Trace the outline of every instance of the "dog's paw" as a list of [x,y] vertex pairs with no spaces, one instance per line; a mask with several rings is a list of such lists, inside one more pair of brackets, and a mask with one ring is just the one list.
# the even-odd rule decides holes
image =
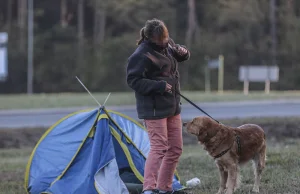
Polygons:
[[225,194],[233,194],[235,192],[231,189],[229,189],[227,188],[225,192]]
[[224,194],[226,191],[226,189],[219,189],[217,193],[215,194]]
[[252,191],[256,193],[259,193],[259,187],[255,185],[256,186],[254,186]]

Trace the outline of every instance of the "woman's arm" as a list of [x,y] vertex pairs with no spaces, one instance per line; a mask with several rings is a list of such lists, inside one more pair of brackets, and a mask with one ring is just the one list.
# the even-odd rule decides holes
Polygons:
[[159,81],[148,79],[146,78],[145,74],[147,70],[146,64],[150,62],[145,57],[139,56],[134,56],[128,60],[127,69],[127,84],[135,91],[143,95],[148,95],[154,92],[155,93],[161,93],[161,94],[165,92],[167,83],[164,81]]
[[[170,37],[169,44],[169,48],[171,51],[174,58],[179,62],[181,62],[189,59],[190,57],[190,51],[183,45],[175,44],[175,43]],[[187,52],[184,52],[185,51]]]

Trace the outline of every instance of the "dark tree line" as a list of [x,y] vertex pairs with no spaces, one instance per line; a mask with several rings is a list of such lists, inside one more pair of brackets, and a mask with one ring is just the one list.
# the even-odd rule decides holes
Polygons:
[[[145,0],[141,1],[123,0],[50,0],[34,0],[34,92],[62,92],[83,91],[75,78],[76,74],[93,91],[124,91],[128,90],[125,80],[125,74],[127,58],[136,49],[136,41],[139,37],[139,31],[147,19],[156,18],[164,20],[168,27],[172,37],[177,43],[187,45],[191,52],[191,59],[180,66],[182,88],[189,90],[204,90],[204,74],[205,56],[212,58],[217,58],[219,54],[223,54],[225,58],[224,90],[241,90],[243,85],[238,79],[239,65],[272,65],[272,43],[270,13],[270,0],[253,0],[249,1],[239,0],[164,0]],[[276,62],[280,68],[280,81],[271,85],[274,90],[300,89],[300,2],[295,0],[276,0],[275,20],[276,28]],[[0,0],[0,31],[9,33],[8,53],[9,71],[9,78],[4,82],[0,83],[0,93],[24,93],[27,89],[27,0]],[[217,72],[215,69],[211,76],[213,89],[217,89]],[[249,89],[263,89],[264,83],[251,85]]]

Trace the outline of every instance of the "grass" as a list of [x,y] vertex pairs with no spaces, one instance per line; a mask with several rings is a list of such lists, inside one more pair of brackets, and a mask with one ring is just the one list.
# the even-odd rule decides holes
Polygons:
[[[86,93],[62,93],[58,94],[40,94],[28,95],[24,94],[8,95],[0,95],[0,109],[18,109],[41,108],[71,107],[78,106],[97,106],[93,99]],[[248,95],[244,95],[241,91],[227,91],[222,94],[219,94],[215,92],[210,93],[182,91],[182,95],[183,94],[193,101],[204,102],[234,101],[249,100],[257,100],[280,99],[291,99],[300,98],[300,91],[271,91],[271,93],[266,95],[264,92],[252,92]],[[130,105],[135,104],[135,98],[133,92],[113,92],[106,104],[107,106],[114,105]],[[95,98],[101,103],[103,103],[108,93],[94,93]],[[181,102],[186,103],[184,100]]]
[[[246,123],[255,123],[261,125],[264,129],[268,137],[267,160],[266,167],[263,173],[260,190],[262,194],[293,194],[300,193],[300,151],[300,118],[249,118],[247,119],[240,119],[222,120],[222,123],[233,126],[237,126]],[[12,130],[6,129],[0,129],[0,194],[21,194],[26,192],[23,187],[24,181],[24,173],[32,148],[43,134],[46,129],[16,129]],[[188,180],[197,177],[201,180],[201,185],[190,191],[195,194],[208,194],[217,192],[219,183],[219,177],[217,169],[212,158],[208,156],[201,146],[196,143],[196,137],[188,135],[184,131],[183,135],[184,139],[184,151],[177,168],[183,184]],[[236,194],[251,193],[254,179],[251,162],[241,168],[242,182],[240,189],[237,190]]]
[[[267,162],[262,177],[260,189],[262,194],[268,194],[272,193],[281,194],[289,194],[300,193],[300,161],[299,159],[300,155],[299,151],[300,147],[300,139],[289,139],[281,142],[268,141]],[[198,177],[201,181],[201,185],[191,191],[195,194],[207,194],[216,193],[218,188],[218,172],[212,158],[209,157],[200,145],[186,145],[182,156],[179,163],[178,169],[183,185],[187,179],[188,180],[194,177]],[[32,148],[24,148],[20,149],[0,149],[0,194],[20,194],[25,193],[23,186],[24,174],[27,161],[32,150]],[[251,193],[253,181],[253,175],[251,163],[249,163],[241,168],[242,182],[240,189],[235,193],[238,194]]]
[[24,182],[24,174],[28,159],[30,154],[32,150],[31,148],[25,148],[21,149],[4,149],[0,150],[0,159],[1,157],[0,164],[0,193],[3,194],[20,194],[25,193],[24,186],[23,188]]

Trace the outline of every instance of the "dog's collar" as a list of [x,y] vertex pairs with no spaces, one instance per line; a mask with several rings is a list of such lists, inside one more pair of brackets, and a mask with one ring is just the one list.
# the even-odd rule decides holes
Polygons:
[[241,150],[240,137],[239,136],[235,134],[236,138],[236,140],[238,147],[238,154],[240,154]]
[[[231,148],[233,145],[233,143],[229,148],[223,151],[219,154],[215,156],[214,155],[214,159],[216,159],[222,156],[228,152]],[[241,150],[240,137],[236,134],[235,133],[236,140],[238,147],[238,154],[240,154]]]
[[214,155],[214,159],[216,159],[222,156],[228,152],[231,148],[232,146],[229,147],[229,148],[223,151],[219,154],[215,156]]

